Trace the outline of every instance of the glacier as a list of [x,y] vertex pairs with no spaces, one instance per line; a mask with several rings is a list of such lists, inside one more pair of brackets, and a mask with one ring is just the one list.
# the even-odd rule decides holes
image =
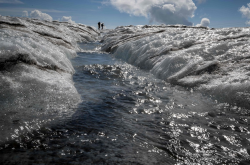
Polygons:
[[72,76],[75,72],[70,60],[74,58],[81,49],[78,45],[79,42],[92,42],[96,40],[99,34],[95,28],[81,24],[53,21],[53,22],[37,20],[35,19],[0,16],[0,83],[1,87],[0,92],[0,102],[1,106],[0,115],[0,131],[1,129],[0,143],[9,140],[13,139],[19,136],[23,133],[38,129],[47,123],[51,122],[57,118],[64,116],[70,116],[74,111],[81,99],[73,83]]
[[216,100],[222,102],[226,102],[233,106],[236,105],[241,107],[250,108],[250,83],[249,79],[250,71],[249,65],[250,59],[250,48],[249,44],[250,38],[250,27],[234,28],[224,28],[218,29],[202,27],[192,27],[181,25],[157,25],[131,26],[121,26],[111,31],[104,36],[102,50],[108,52],[113,53],[115,57],[123,60],[142,69],[149,71],[156,76],[172,84],[185,87],[189,90],[199,91]]
[[249,119],[250,109],[249,77],[250,73],[249,64],[250,60],[249,47],[250,28],[227,28],[217,29],[202,27],[195,27],[180,25],[155,25],[121,26],[114,29],[106,29],[102,31],[98,31],[93,27],[81,24],[53,21],[43,21],[35,19],[0,16],[0,126],[0,154],[4,159],[0,160],[5,163],[18,162],[41,163],[68,162],[77,163],[116,162],[123,163],[132,161],[161,164],[160,162],[172,164],[176,161],[180,164],[205,163],[205,164],[238,162],[244,163],[249,161]]

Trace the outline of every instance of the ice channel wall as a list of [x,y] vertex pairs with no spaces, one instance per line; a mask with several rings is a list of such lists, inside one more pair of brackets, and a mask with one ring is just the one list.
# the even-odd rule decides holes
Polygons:
[[173,84],[194,89],[213,96],[220,101],[238,105],[238,106],[250,108],[250,83],[249,79],[250,73],[250,28],[231,28],[213,29],[202,27],[189,27],[180,25],[170,26],[160,25],[162,26],[124,26],[118,27],[106,35],[103,40],[102,50],[113,53],[116,58],[119,58],[143,69],[148,70],[159,78]]
[[9,140],[14,139],[24,132],[31,131],[40,127],[58,117],[67,116],[73,113],[75,108],[80,101],[80,97],[74,85],[72,78],[74,71],[70,59],[77,56],[77,51],[79,51],[78,42],[91,42],[96,40],[98,33],[93,27],[80,24],[73,24],[65,22],[59,22],[55,21],[51,22],[26,18],[8,17],[0,16],[0,105],[0,143]]

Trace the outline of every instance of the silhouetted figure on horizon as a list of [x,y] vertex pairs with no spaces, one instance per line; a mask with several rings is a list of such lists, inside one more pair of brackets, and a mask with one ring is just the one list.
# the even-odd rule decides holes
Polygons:
[[105,23],[101,23],[102,30],[103,30],[104,24]]
[[101,24],[102,23],[98,22],[98,30],[100,30]]

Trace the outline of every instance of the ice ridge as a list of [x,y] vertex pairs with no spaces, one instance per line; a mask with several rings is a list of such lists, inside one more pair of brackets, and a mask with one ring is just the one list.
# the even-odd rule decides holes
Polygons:
[[0,16],[0,103],[1,104],[0,111],[0,129],[1,133],[0,138],[0,143],[9,140],[14,139],[24,132],[29,132],[42,126],[49,122],[61,117],[70,115],[74,113],[74,109],[81,99],[74,85],[72,78],[74,71],[70,59],[76,56],[80,49],[77,42],[91,42],[96,41],[99,34],[95,28],[80,24],[61,22],[56,21],[50,22],[27,18],[8,17]]
[[249,74],[250,75],[249,65],[250,45],[249,47],[250,35],[250,27],[240,28],[225,28],[219,29],[200,27],[190,27],[181,25],[165,26],[167,25],[153,26],[147,26],[124,26],[118,27],[104,36],[102,50],[113,53],[115,57],[119,58],[141,68],[149,71],[158,77],[172,84],[194,89],[213,96],[220,101],[238,105],[244,107],[250,108],[249,98],[250,84]]

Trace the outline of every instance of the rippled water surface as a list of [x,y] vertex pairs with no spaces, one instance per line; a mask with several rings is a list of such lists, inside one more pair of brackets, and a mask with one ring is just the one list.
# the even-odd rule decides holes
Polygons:
[[123,62],[115,59],[110,55],[98,51],[99,43],[81,44],[84,51],[80,52],[78,57],[72,60],[76,72],[73,78],[77,89],[83,100],[72,117],[62,118],[60,122],[56,122],[29,133],[3,145],[0,150],[1,162],[5,164],[124,164],[207,164],[250,164],[249,158],[250,153],[249,110],[217,102],[190,89],[186,89],[170,85],[162,80],[157,79],[151,74]]

